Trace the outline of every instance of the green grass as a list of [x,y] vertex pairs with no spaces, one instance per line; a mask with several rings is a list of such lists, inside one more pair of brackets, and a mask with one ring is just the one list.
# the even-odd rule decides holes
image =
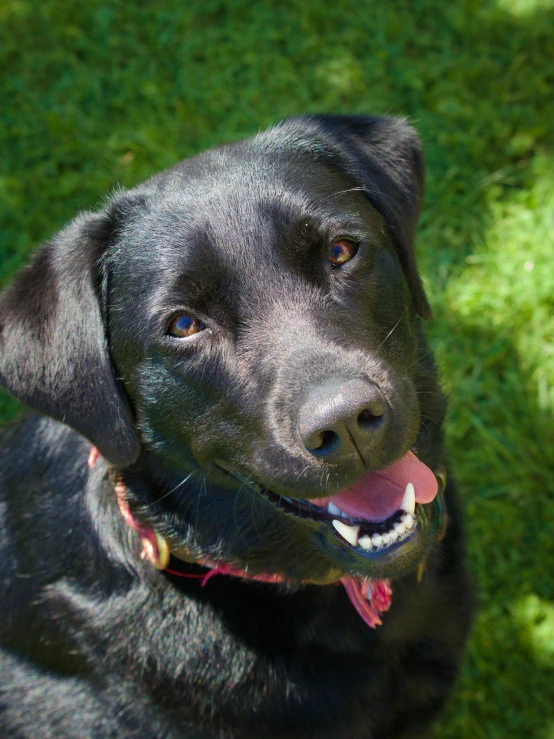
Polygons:
[[[393,113],[410,116],[425,141],[428,169],[427,199],[419,236],[420,260],[437,319],[429,329],[451,398],[447,437],[468,511],[471,567],[479,584],[481,607],[458,688],[436,735],[447,739],[554,739],[554,267],[554,64],[554,3],[550,0],[388,0],[302,1],[189,0],[158,3],[57,0],[0,0],[0,137],[1,283],[23,263],[30,249],[83,208],[94,207],[117,183],[129,186],[177,160],[212,145],[248,135],[287,115],[311,112]],[[17,404],[0,395],[0,416],[5,420],[17,413]]]

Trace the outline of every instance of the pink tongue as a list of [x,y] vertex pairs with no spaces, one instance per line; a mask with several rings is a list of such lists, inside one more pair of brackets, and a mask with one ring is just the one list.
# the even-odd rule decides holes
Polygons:
[[354,518],[361,518],[375,522],[384,521],[400,508],[406,487],[410,481],[414,486],[416,502],[425,504],[431,502],[437,494],[438,484],[433,472],[416,457],[412,452],[408,452],[403,458],[381,470],[369,473],[352,486],[331,498],[311,500],[313,504],[326,507],[331,500],[345,513]]

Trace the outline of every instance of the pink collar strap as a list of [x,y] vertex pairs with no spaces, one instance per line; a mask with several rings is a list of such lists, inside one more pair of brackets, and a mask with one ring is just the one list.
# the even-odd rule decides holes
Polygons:
[[[248,580],[269,583],[281,583],[285,581],[284,577],[278,574],[266,575],[251,575],[241,569],[226,564],[199,559],[196,563],[210,570],[205,574],[182,573],[168,568],[170,552],[166,539],[149,526],[137,520],[132,514],[128,506],[125,484],[118,478],[115,489],[119,509],[128,526],[138,533],[142,544],[141,558],[150,562],[155,568],[176,576],[200,580],[200,586],[204,587],[213,576],[226,575]],[[382,624],[381,614],[389,610],[392,602],[392,590],[388,580],[367,580],[363,578],[345,576],[339,581],[344,587],[353,606],[367,625],[373,628]],[[88,459],[89,470],[95,465],[99,455],[98,450],[93,446]]]

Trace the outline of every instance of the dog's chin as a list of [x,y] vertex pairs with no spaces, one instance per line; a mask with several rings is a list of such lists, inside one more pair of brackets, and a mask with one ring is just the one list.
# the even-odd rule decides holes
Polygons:
[[139,518],[145,518],[167,541],[171,552],[179,559],[210,567],[226,567],[246,573],[248,577],[272,578],[289,583],[307,583],[328,584],[349,576],[370,579],[398,579],[416,570],[429,554],[444,521],[441,472],[432,471],[410,450],[380,470],[367,472],[352,484],[338,491],[330,491],[320,488],[318,497],[301,499],[291,487],[289,495],[278,494],[248,475],[231,469],[219,459],[205,478],[188,477],[185,485],[178,485],[152,502],[134,498]]
[[[285,500],[269,493],[261,493],[269,504],[275,507],[278,516],[283,518],[296,542],[296,550],[301,539],[305,539],[305,552],[309,554],[303,562],[301,556],[281,569],[284,579],[321,584],[335,582],[346,576],[353,576],[374,579],[397,579],[414,571],[427,556],[434,542],[434,531],[433,520],[438,514],[433,504],[423,505],[416,504],[414,514],[408,514],[400,510],[382,522],[374,523],[343,517],[339,518],[306,501],[296,500]],[[275,565],[275,555],[267,557],[265,565],[261,557],[257,564],[263,569],[271,571]]]
[[[442,495],[439,491],[439,479],[411,450],[385,468],[365,474],[353,484],[328,497],[308,499],[277,494],[247,476],[232,472],[221,463],[215,465],[240,485],[233,506],[233,515],[241,540],[227,527],[225,536],[218,539],[218,561],[223,558],[235,566],[257,576],[276,575],[287,581],[325,584],[350,576],[374,579],[397,579],[416,569],[432,548],[436,533],[442,524]],[[222,498],[216,518],[224,521]],[[214,555],[196,558],[212,561]]]
[[[277,576],[279,580],[291,584],[330,584],[348,576],[370,579],[398,579],[416,570],[432,549],[438,527],[441,523],[440,496],[428,505],[416,504],[413,515],[399,509],[390,517],[377,523],[335,516],[325,508],[305,500],[283,498],[263,489],[243,490],[240,496],[215,494],[208,496],[193,526],[164,528],[173,553],[182,560],[210,566],[226,565],[244,572],[251,577]],[[228,521],[216,531],[209,522]]]

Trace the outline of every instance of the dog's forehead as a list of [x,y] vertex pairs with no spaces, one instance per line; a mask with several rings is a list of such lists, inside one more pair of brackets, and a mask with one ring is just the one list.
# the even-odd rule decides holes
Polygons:
[[337,231],[362,228],[384,231],[384,220],[371,205],[360,188],[343,172],[329,163],[309,156],[304,152],[285,151],[271,152],[246,142],[217,149],[183,162],[153,179],[146,198],[146,207],[136,213],[126,233],[126,254],[134,262],[137,273],[155,270],[191,273],[198,269],[205,274],[207,265],[216,272],[241,270],[253,261],[270,266],[287,245],[287,238],[303,234],[305,238],[316,238],[334,225]]
[[318,278],[325,247],[330,237],[349,234],[365,239],[370,232],[377,242],[386,240],[387,229],[384,219],[371,205],[364,192],[346,173],[323,159],[290,150],[273,152],[244,141],[185,161],[143,185],[143,202],[123,229],[111,262],[113,295],[122,310],[135,311],[138,305],[147,306],[152,315],[159,314],[171,306],[185,308],[199,314],[215,316],[223,323],[239,323],[261,307],[268,296],[275,295],[275,283],[280,285],[279,295],[302,294]]

